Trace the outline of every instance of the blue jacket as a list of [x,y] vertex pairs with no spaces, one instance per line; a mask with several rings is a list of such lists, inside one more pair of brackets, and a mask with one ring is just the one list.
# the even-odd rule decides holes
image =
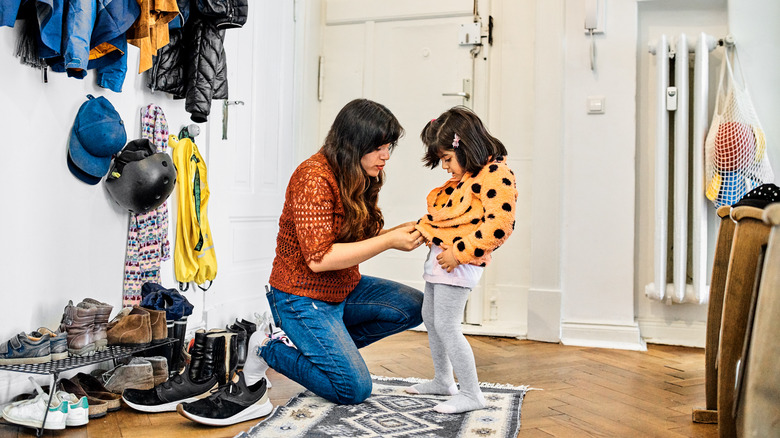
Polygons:
[[21,0],[0,0],[0,26],[14,27],[17,15],[21,2]]
[[[54,72],[66,72],[69,77],[85,78],[87,69],[98,69],[98,85],[120,93],[127,69],[126,40],[124,33],[130,27],[140,14],[140,9],[136,0],[69,0],[64,20],[64,34],[60,40],[60,52],[53,56],[47,56],[47,61]],[[41,28],[41,38],[53,37],[54,31],[48,34]],[[38,0],[42,1],[52,1],[61,5],[62,0]],[[90,61],[91,51],[94,59]]]

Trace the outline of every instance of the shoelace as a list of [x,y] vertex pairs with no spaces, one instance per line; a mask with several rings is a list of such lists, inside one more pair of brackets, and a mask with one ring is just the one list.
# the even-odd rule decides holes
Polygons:
[[170,389],[173,385],[174,383],[178,385],[182,383],[182,379],[181,374],[176,374],[174,377],[170,378],[161,384],[166,389]]

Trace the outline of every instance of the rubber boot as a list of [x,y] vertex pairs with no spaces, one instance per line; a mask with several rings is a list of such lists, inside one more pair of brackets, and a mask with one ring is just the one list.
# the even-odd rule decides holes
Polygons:
[[181,319],[173,322],[172,334],[168,336],[175,340],[173,344],[173,354],[169,369],[173,373],[179,373],[184,366],[183,350],[183,346],[186,333],[187,322],[187,318],[185,317]]

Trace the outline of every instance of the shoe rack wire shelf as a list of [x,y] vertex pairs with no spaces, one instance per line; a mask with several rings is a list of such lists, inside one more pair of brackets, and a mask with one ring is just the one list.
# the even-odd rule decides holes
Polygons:
[[[0,365],[0,371],[10,371],[31,374],[48,375],[52,375],[52,383],[50,388],[55,388],[60,373],[66,371],[111,360],[114,366],[118,365],[116,361],[146,350],[152,349],[171,344],[176,340],[172,338],[167,338],[152,344],[141,346],[130,346],[108,345],[106,349],[89,356],[71,356],[64,359],[54,360],[46,363],[30,364],[12,364]],[[47,404],[47,409],[51,402],[54,391],[50,389],[49,400]],[[43,430],[43,425],[36,432],[36,436],[41,437]],[[42,425],[45,424],[48,408],[44,415]]]

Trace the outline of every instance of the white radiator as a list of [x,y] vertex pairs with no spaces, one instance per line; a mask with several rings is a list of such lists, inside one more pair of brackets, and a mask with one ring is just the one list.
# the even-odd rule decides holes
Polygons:
[[[708,107],[709,83],[709,54],[719,43],[713,36],[702,33],[696,39],[681,33],[672,39],[663,34],[648,50],[656,56],[656,113],[654,256],[654,282],[645,287],[646,297],[670,303],[707,303],[709,290],[707,283],[707,201],[704,194],[704,144],[709,123],[710,111]],[[691,283],[688,282],[688,248],[689,232],[691,243]],[[670,112],[674,112],[672,144],[670,146]],[[671,214],[672,257],[668,253],[670,228],[670,210]],[[672,283],[667,282],[668,262],[672,265]],[[691,71],[693,75],[693,91],[689,83]],[[695,62],[689,62],[692,55]],[[692,225],[689,231],[689,218]],[[669,157],[671,149],[674,155]]]

